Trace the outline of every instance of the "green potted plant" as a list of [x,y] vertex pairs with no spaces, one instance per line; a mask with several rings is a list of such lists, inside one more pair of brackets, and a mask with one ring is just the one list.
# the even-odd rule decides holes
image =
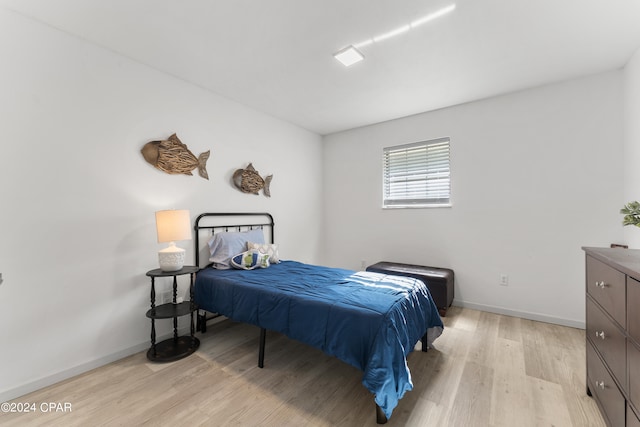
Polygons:
[[634,226],[640,227],[640,202],[637,201],[633,201],[626,204],[620,211],[621,214],[625,215],[623,219],[623,226],[632,225],[636,225]]

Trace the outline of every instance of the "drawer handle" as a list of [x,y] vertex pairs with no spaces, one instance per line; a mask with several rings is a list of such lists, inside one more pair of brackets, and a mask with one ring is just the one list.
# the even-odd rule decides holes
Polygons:
[[605,389],[605,385],[604,381],[599,381],[601,382],[596,381],[596,386],[602,389],[603,390]]
[[604,281],[599,281],[601,282],[596,281],[595,284],[595,286],[601,289],[603,289],[608,286]]
[[595,336],[601,338],[603,340],[605,339],[605,335],[604,331],[598,332],[599,331],[595,331]]

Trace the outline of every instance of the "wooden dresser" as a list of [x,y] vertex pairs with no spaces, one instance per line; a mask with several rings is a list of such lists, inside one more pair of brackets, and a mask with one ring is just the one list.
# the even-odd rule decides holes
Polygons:
[[585,248],[586,256],[586,335],[587,393],[594,397],[603,415],[609,426],[629,426],[640,427],[640,336],[640,250],[600,248]]

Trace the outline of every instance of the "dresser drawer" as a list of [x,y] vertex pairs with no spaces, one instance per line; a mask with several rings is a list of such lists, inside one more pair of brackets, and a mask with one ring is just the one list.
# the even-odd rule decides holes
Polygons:
[[627,277],[627,330],[629,335],[639,343],[640,343],[640,311],[638,308],[640,304],[640,282],[630,277]]
[[588,255],[586,259],[587,270],[586,275],[586,291],[624,328],[626,325],[626,292],[625,275],[619,271]]
[[626,340],[625,336],[611,320],[602,311],[590,298],[587,298],[587,328],[586,333],[588,338],[595,346],[602,355],[605,362],[616,378],[623,387],[626,385]]
[[632,342],[628,342],[627,347],[627,354],[629,365],[629,376],[628,395],[631,402],[636,409],[640,409],[640,350],[638,350]]
[[627,405],[627,412],[626,410],[627,418],[627,422],[626,426],[629,427],[640,427],[640,421],[635,414],[629,405]]
[[588,386],[593,396],[598,402],[605,416],[612,427],[625,426],[625,418],[626,404],[625,399],[619,390],[590,343],[588,341],[586,346],[587,356],[587,380]]

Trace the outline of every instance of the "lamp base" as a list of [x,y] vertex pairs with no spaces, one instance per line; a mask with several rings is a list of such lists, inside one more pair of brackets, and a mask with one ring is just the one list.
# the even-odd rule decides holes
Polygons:
[[159,264],[161,270],[166,272],[177,271],[183,268],[184,264],[186,250],[176,247],[173,241],[170,246],[158,252],[158,256]]

